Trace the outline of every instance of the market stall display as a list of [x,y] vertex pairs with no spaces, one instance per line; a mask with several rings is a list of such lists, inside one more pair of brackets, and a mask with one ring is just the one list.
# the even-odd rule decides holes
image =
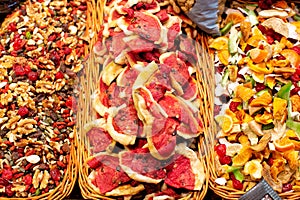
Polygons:
[[213,133],[211,140],[214,144],[211,149],[210,176],[210,187],[219,195],[227,199],[236,199],[256,185],[260,180],[265,179],[282,198],[293,199],[299,199],[299,142],[300,124],[299,115],[300,95],[299,90],[300,55],[299,3],[295,1],[288,2],[284,1],[268,1],[248,2],[230,1],[223,15],[221,30],[222,36],[210,40],[208,45],[211,50],[212,60],[206,59],[210,65],[216,72],[208,75],[212,80],[214,94],[211,98],[211,102],[214,102],[214,119],[217,124],[210,129]]
[[76,115],[77,110],[76,101],[78,93],[78,79],[77,74],[82,70],[85,56],[88,52],[89,32],[88,12],[89,7],[86,1],[79,0],[65,1],[39,1],[31,0],[21,4],[3,21],[0,32],[0,171],[0,199],[62,199],[70,194],[76,180],[78,169],[76,163],[75,149],[77,145],[76,124]]
[[97,23],[94,30],[97,34],[91,47],[93,51],[87,64],[85,73],[81,80],[84,93],[80,97],[82,112],[79,132],[81,143],[78,153],[80,166],[79,181],[83,196],[90,199],[123,197],[132,199],[175,198],[187,199],[192,198],[203,199],[207,189],[207,180],[206,158],[202,156],[206,150],[203,144],[204,137],[203,133],[209,123],[203,117],[203,112],[206,112],[205,105],[206,86],[202,79],[199,34],[195,24],[182,13],[178,6],[170,1],[136,1],[117,0],[104,2],[93,2],[93,21]]

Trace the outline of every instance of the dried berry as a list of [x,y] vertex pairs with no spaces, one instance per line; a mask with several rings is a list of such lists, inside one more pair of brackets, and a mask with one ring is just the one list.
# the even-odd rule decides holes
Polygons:
[[64,76],[63,72],[60,71],[56,73],[55,78],[56,80],[61,79],[65,78],[64,77]]
[[31,81],[36,81],[38,78],[38,73],[33,71],[32,71],[28,73],[28,79]]
[[20,107],[18,111],[18,113],[21,117],[25,117],[29,112],[28,108],[24,106],[25,107]]

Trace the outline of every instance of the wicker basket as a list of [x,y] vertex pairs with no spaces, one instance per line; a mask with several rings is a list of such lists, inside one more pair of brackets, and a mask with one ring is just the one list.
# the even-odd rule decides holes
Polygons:
[[[209,181],[209,187],[215,193],[224,199],[237,200],[243,195],[245,194],[245,192],[229,187],[216,184],[215,181],[218,177],[216,170],[218,168],[218,164],[216,163],[215,156],[214,146],[216,143],[216,137],[218,130],[217,124],[214,119],[214,100],[215,82],[215,78],[214,73],[215,75],[214,58],[214,52],[209,49],[208,44],[208,40],[211,39],[211,36],[208,36],[202,40],[202,45],[205,50],[202,57],[205,57],[204,73],[204,77],[206,77],[209,88],[210,94],[208,95],[209,101],[207,102],[210,109],[208,114],[206,118],[213,123],[208,127],[208,131],[206,134],[208,139],[207,144],[210,144],[206,148],[208,149],[209,153],[208,163],[208,167],[210,172]],[[281,193],[278,195],[283,199],[300,199],[300,192],[287,192]],[[253,4],[258,2],[256,1],[251,1],[235,0],[235,6],[239,6],[247,4]],[[299,5],[300,1],[287,1]],[[222,3],[230,4],[233,2],[230,0]]]
[[[95,37],[91,43],[90,47],[91,53],[88,60],[86,64],[84,75],[81,78],[82,90],[83,92],[80,96],[79,102],[82,109],[80,113],[79,132],[78,131],[79,139],[79,145],[77,151],[78,155],[79,173],[79,185],[81,190],[82,196],[86,199],[112,199],[104,196],[97,191],[93,187],[88,179],[88,176],[90,172],[88,165],[86,163],[86,159],[90,157],[91,153],[88,149],[88,142],[83,128],[87,123],[92,121],[97,118],[97,114],[95,110],[93,110],[91,101],[93,93],[98,89],[98,84],[100,76],[101,68],[95,61],[95,56],[92,50],[93,44],[97,41],[97,37],[96,33],[98,33],[100,29],[101,24],[103,20],[103,15],[104,1],[100,1],[92,0],[90,5],[93,7],[92,18],[91,20],[94,25],[93,30],[95,34]],[[196,192],[192,192],[186,197],[181,199],[204,199],[208,188],[208,172],[206,164],[208,161],[206,156],[208,151],[205,144],[207,139],[202,134],[198,140],[198,149],[202,152],[199,152],[199,156],[200,162],[204,163],[204,167],[206,178],[201,191]],[[207,112],[206,105],[208,99],[204,97],[206,97],[208,93],[207,90],[207,85],[201,75],[203,70],[198,67],[198,88],[202,98],[202,106],[200,109],[201,116],[204,116],[204,112]],[[202,66],[203,61],[200,55],[202,50],[200,45],[197,45],[197,50],[199,58],[199,66]],[[209,121],[204,119],[204,127],[207,128]],[[199,33],[199,42],[201,37]]]

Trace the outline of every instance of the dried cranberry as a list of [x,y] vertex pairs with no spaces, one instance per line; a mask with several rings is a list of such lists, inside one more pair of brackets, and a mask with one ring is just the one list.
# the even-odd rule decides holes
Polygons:
[[259,24],[257,27],[263,34],[266,34],[267,30],[263,25]]
[[256,83],[255,88],[257,92],[258,92],[265,89],[267,87],[262,83]]
[[29,174],[28,174],[23,177],[23,181],[25,184],[26,185],[31,185],[32,183],[32,176]]
[[222,165],[228,164],[227,165],[231,164],[232,160],[230,156],[225,156],[227,155],[220,157],[219,156],[219,160]]
[[300,54],[300,47],[299,46],[295,46],[291,48],[298,53],[299,56]]
[[130,8],[126,8],[124,6],[122,10],[128,14],[126,15],[130,18],[133,18],[134,16],[134,10]]
[[64,53],[65,55],[69,55],[72,51],[72,49],[68,47],[65,47],[64,49]]
[[0,177],[0,186],[7,186],[9,183],[6,179]]
[[25,65],[24,68],[25,74],[29,74],[30,71],[31,73],[31,69],[29,65]]
[[48,41],[54,41],[57,37],[55,33],[51,34],[48,38]]
[[67,100],[65,104],[66,104],[67,107],[71,109],[76,110],[76,107],[77,103],[75,98],[71,96],[67,99]]
[[64,77],[64,76],[63,72],[60,71],[56,73],[55,78],[56,80],[61,79],[65,78]]
[[28,108],[24,106],[22,107],[20,107],[18,111],[18,114],[22,117],[26,116],[29,112]]
[[233,185],[233,189],[234,188],[238,190],[242,190],[243,189],[243,185],[242,182],[238,181],[240,180],[233,179],[232,181]]
[[300,87],[295,87],[295,88],[291,90],[290,95],[292,96],[298,94],[300,91]]
[[60,173],[59,169],[55,168],[53,169],[51,169],[50,172],[51,178],[55,181],[59,181],[61,177],[61,173]]
[[54,64],[59,64],[61,58],[57,51],[52,51],[50,54],[50,59],[56,63]]
[[272,4],[272,0],[259,0],[258,3],[259,8],[264,9],[270,9],[273,3]]
[[3,169],[2,174],[2,178],[7,180],[11,180],[13,178],[13,174],[11,170],[9,169]]
[[14,196],[15,192],[12,191],[12,185],[9,185],[5,187],[5,194],[9,197],[10,197]]
[[269,158],[267,161],[267,164],[270,166],[272,166],[274,162],[274,159],[273,158]]
[[159,12],[155,14],[159,19],[161,22],[166,22],[169,18],[169,17],[166,10],[160,10]]
[[277,60],[286,60],[286,59],[283,55],[279,55],[275,57]]
[[287,184],[283,184],[282,187],[282,192],[285,192],[293,190],[292,189],[292,185],[289,183],[285,183]]
[[36,81],[38,78],[38,73],[33,71],[32,71],[28,73],[28,79],[31,81]]
[[233,112],[239,111],[238,110],[238,106],[242,103],[238,102],[232,101],[231,102],[229,106],[229,109]]
[[27,73],[26,72],[23,66],[19,65],[20,64],[15,64],[13,67],[14,72],[16,76],[23,76]]
[[15,22],[13,22],[9,24],[7,28],[10,32],[14,32],[17,31],[17,27]]
[[224,144],[220,144],[216,146],[215,146],[214,150],[215,150],[218,156],[221,157],[226,155],[226,145]]
[[18,38],[14,40],[13,47],[15,51],[17,51],[21,49],[22,49],[25,44],[25,43],[22,39]]
[[299,80],[300,82],[300,75],[299,75],[295,73],[291,76],[292,83],[293,82],[294,83],[298,83]]

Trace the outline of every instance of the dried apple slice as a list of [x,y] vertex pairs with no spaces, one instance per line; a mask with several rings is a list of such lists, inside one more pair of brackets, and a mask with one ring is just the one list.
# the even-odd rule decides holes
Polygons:
[[150,153],[148,148],[142,148],[141,149],[137,149],[132,151],[124,151],[120,153],[120,165],[123,170],[128,174],[128,176],[134,180],[147,183],[152,183],[156,184],[160,182],[165,178],[166,174],[165,170],[162,168],[166,165],[165,164],[164,162],[154,158]]
[[201,189],[205,179],[205,174],[203,165],[198,158],[196,153],[192,150],[185,146],[186,145],[182,143],[177,146],[176,147],[176,153],[174,156],[174,162],[167,167],[167,175],[165,179],[165,183],[170,186],[176,188],[181,188],[191,190],[199,190]]

